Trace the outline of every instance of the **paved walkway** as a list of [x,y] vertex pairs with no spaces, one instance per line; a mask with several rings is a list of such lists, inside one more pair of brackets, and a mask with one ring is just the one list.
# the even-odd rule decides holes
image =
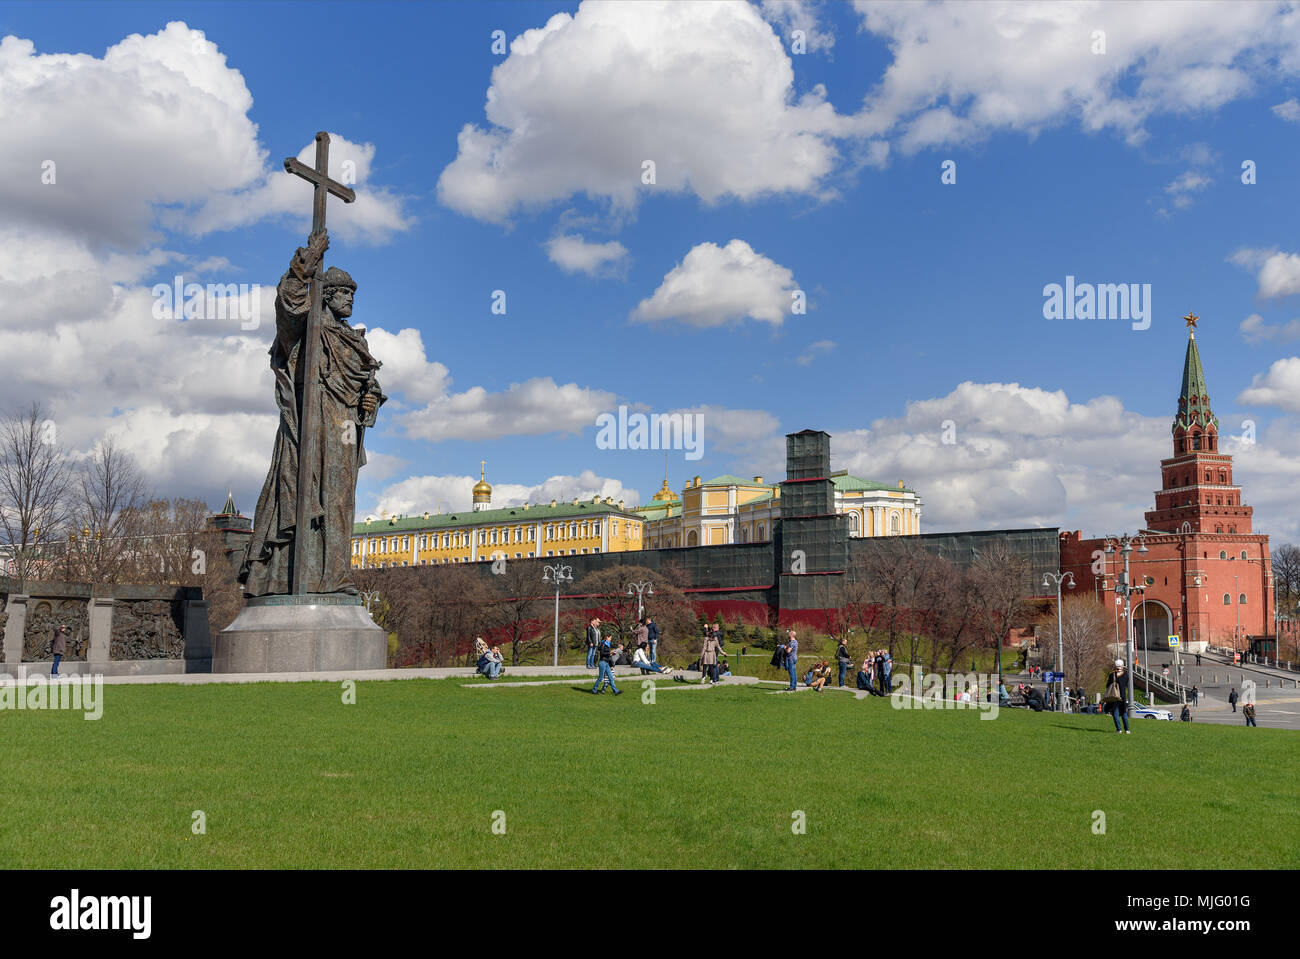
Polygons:
[[[479,675],[474,667],[449,667],[445,668],[417,668],[312,672],[247,673],[207,673],[103,676],[104,685],[146,685],[159,684],[200,685],[218,683],[295,682],[339,682],[347,680],[372,681],[419,679],[473,678]],[[507,666],[505,676],[564,676],[594,678],[598,671],[580,666]],[[28,669],[25,682],[30,685],[39,675],[42,681],[49,681],[48,670]],[[615,676],[640,676],[640,670],[633,667],[614,667]],[[13,679],[17,678],[17,666],[0,667],[0,671],[7,670]],[[699,672],[681,674],[698,680]]]

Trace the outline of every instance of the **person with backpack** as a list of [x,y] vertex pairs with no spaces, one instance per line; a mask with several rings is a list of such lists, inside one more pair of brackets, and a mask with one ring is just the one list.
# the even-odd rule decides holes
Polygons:
[[621,654],[624,648],[621,643],[617,648],[612,650],[610,641],[608,637],[602,637],[598,649],[598,665],[599,671],[597,681],[591,692],[596,695],[602,692],[604,684],[608,683],[616,696],[621,694],[614,681],[614,676],[612,666],[616,655]]
[[836,660],[838,667],[838,683],[839,687],[845,687],[845,677],[848,670],[852,668],[853,664],[845,640],[841,639],[838,644],[836,652]]
[[588,668],[595,668],[597,664],[598,652],[598,647],[601,641],[600,621],[599,617],[592,617],[586,631],[587,655],[586,664]]

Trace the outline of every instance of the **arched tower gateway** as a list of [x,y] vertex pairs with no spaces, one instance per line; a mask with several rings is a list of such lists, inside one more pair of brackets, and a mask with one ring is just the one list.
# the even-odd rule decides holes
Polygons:
[[[1243,503],[1241,488],[1234,481],[1232,456],[1220,451],[1219,421],[1213,412],[1196,335],[1196,315],[1184,316],[1188,331],[1181,385],[1172,427],[1173,456],[1161,460],[1161,488],[1155,492],[1155,508],[1145,513],[1144,541],[1147,551],[1132,554],[1132,584],[1144,590],[1133,602],[1134,653],[1140,660],[1144,646],[1157,664],[1170,658],[1167,636],[1177,634],[1184,649],[1192,652],[1207,644],[1270,656],[1275,655],[1271,561],[1268,535],[1253,531],[1251,508]],[[1105,553],[1105,538],[1083,539],[1079,531],[1061,533],[1061,569],[1073,572],[1078,592],[1091,592],[1110,609],[1124,567],[1117,554]]]
[[1189,332],[1177,412],[1172,427],[1173,457],[1161,461],[1162,489],[1155,492],[1155,509],[1145,514],[1148,529],[1161,531],[1230,534],[1248,534],[1252,532],[1252,508],[1243,504],[1240,486],[1234,486],[1232,456],[1219,452],[1218,418],[1212,412],[1205,375],[1195,336],[1196,316],[1189,313],[1185,318]]

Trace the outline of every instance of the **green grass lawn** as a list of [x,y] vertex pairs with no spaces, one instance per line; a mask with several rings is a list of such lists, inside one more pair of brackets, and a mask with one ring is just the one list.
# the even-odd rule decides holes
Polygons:
[[[358,683],[356,705],[343,705],[339,684],[105,686],[104,718],[90,723],[71,712],[0,712],[4,749],[0,812],[0,868],[306,867],[733,867],[974,868],[1058,865],[1073,868],[1295,868],[1300,865],[1300,821],[1295,816],[1294,732],[1138,720],[1132,736],[1115,736],[1108,717],[1048,715],[1008,709],[989,722],[973,711],[896,711],[883,699],[856,700],[844,693],[770,695],[764,686],[691,690],[661,681],[655,705],[644,705],[639,678],[626,678],[621,698],[563,686],[466,690],[458,679]],[[194,810],[206,813],[206,835],[190,830]],[[1106,834],[1093,834],[1093,810],[1105,812]],[[806,834],[791,831],[795,810],[806,816]],[[491,831],[497,810],[505,813],[505,834]]]

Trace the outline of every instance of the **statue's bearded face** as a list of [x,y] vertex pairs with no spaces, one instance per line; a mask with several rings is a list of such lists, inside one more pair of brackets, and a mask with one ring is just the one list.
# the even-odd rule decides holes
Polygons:
[[341,287],[332,290],[328,299],[327,305],[336,317],[343,318],[350,317],[352,313],[354,291]]

